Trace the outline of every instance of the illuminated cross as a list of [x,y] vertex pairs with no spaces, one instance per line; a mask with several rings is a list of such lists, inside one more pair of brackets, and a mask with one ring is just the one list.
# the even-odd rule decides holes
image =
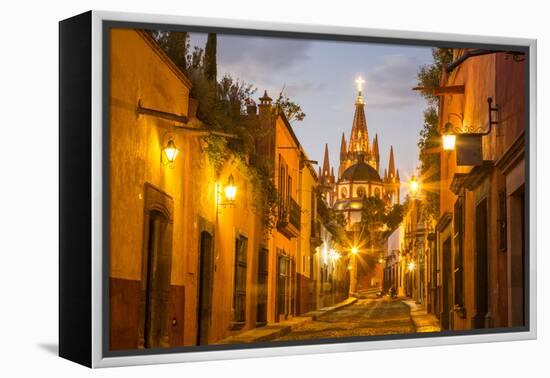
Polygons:
[[355,81],[355,82],[357,85],[358,91],[360,92],[362,91],[362,87],[365,82],[365,81],[360,75]]

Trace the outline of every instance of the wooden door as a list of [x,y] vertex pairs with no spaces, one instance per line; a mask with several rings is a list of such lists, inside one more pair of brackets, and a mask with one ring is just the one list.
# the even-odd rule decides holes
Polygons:
[[197,345],[204,345],[208,344],[211,319],[212,305],[213,268],[213,238],[211,234],[204,230],[200,235],[199,268],[198,304],[197,327]]
[[451,329],[451,313],[453,301],[452,271],[452,262],[451,237],[448,237],[444,242],[442,248],[442,261],[443,265],[442,288],[442,304],[441,325],[442,329],[448,330]]

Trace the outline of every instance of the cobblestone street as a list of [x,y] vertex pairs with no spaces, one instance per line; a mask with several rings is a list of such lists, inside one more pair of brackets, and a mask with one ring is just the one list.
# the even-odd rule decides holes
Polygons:
[[415,332],[415,328],[410,315],[410,307],[400,300],[385,298],[371,298],[361,299],[354,304],[320,317],[314,321],[303,324],[277,340],[298,340],[356,336],[366,336],[386,334],[402,334]]

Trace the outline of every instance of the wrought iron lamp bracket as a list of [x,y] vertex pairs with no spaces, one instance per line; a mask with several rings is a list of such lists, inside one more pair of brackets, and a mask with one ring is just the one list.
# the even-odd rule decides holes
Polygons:
[[[460,128],[455,127],[452,123],[448,122],[446,125],[446,132],[452,131],[455,135],[475,135],[484,136],[490,134],[492,130],[493,125],[497,125],[499,122],[493,118],[495,111],[497,114],[500,109],[498,105],[493,105],[493,101],[492,97],[487,97],[488,109],[488,128],[484,127],[476,127],[472,126],[464,125]],[[449,115],[454,115],[462,119],[463,121],[463,117],[455,113],[449,113]]]

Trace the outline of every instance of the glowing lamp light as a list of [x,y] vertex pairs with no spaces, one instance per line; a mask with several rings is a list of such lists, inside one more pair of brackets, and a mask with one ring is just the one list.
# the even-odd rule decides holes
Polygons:
[[378,262],[381,264],[382,264],[384,260],[381,258],[380,258]]
[[339,260],[340,256],[340,254],[336,251],[333,249],[332,248],[329,252],[329,256],[332,261],[335,262]]
[[412,261],[408,263],[408,270],[411,272],[415,270],[416,265],[414,261]]
[[452,128],[453,128],[452,124],[448,123],[447,123],[445,127],[445,130],[442,136],[442,138],[443,150],[447,151],[451,151],[455,149],[456,139],[456,134],[453,133]]
[[228,179],[227,185],[226,185],[224,189],[226,200],[232,202],[236,199],[237,188],[234,181],[233,175],[231,174]]
[[420,188],[420,184],[415,176],[414,175],[411,179],[409,184],[412,194],[417,194]]
[[352,255],[357,255],[359,253],[359,249],[358,248],[354,246],[355,247],[352,247],[351,251]]
[[443,145],[443,149],[446,151],[451,151],[455,149],[456,139],[456,135],[454,134],[444,134],[442,137]]
[[175,160],[179,152],[173,140],[171,138],[167,143],[163,150],[164,155],[169,163],[173,163]]

